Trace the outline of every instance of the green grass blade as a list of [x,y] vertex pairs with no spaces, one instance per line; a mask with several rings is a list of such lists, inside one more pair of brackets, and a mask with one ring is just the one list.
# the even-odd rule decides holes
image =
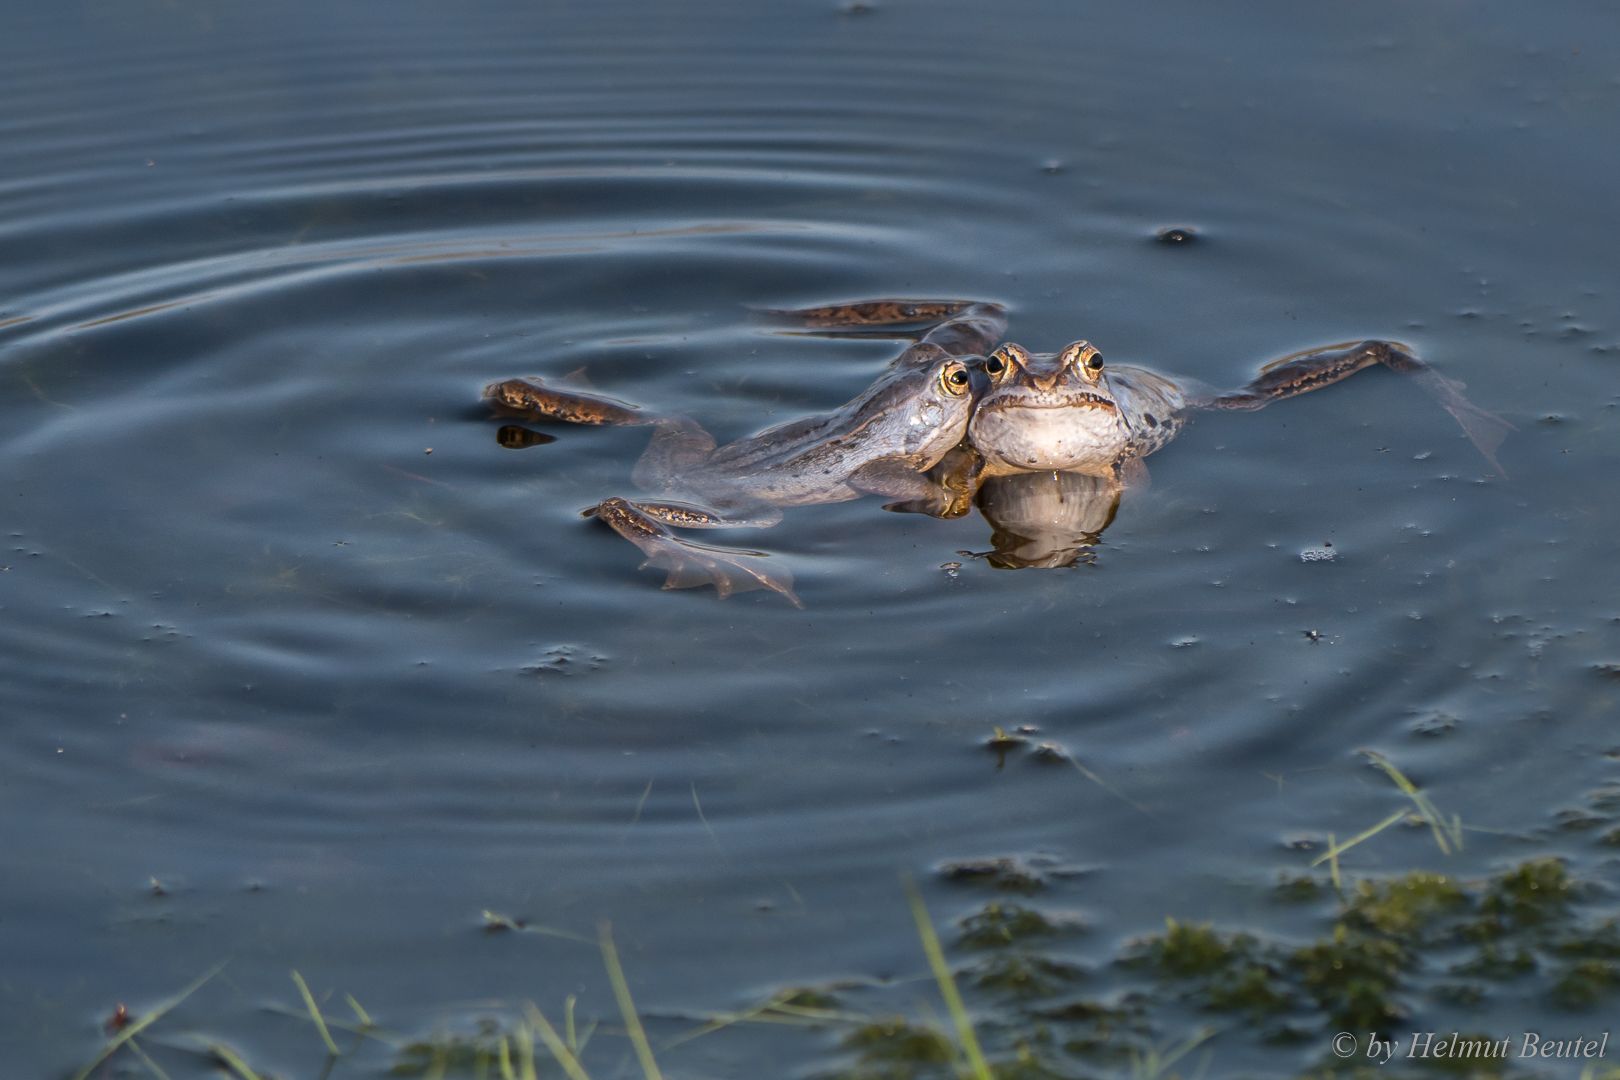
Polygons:
[[527,1026],[521,1025],[517,1028],[516,1037],[519,1054],[519,1072],[520,1080],[537,1080],[537,1075],[534,1057],[534,1041],[533,1034]]
[[1362,749],[1360,752],[1367,756],[1373,763],[1388,775],[1407,796],[1415,798],[1418,794],[1418,789],[1411,782],[1384,754],[1368,749]]
[[598,924],[601,947],[605,964],[633,1046],[647,1080],[663,1080],[654,1058],[650,1046],[636,1010],[612,939],[610,922],[604,920]]
[[149,1026],[192,994],[221,970],[228,961],[221,961],[178,994],[150,1010],[145,1016],[128,1026],[103,1048],[96,1058],[74,1076],[72,1080],[85,1080],[96,1067],[122,1045]]
[[136,1040],[132,1039],[128,1043],[129,1048],[138,1056],[151,1072],[161,1080],[172,1080],[165,1071],[152,1060]]
[[331,1036],[323,1017],[305,981],[295,968],[290,975],[296,984],[313,1021],[332,1057],[340,1057],[341,1053]]
[[1350,848],[1368,839],[1406,817],[1408,811],[1402,810],[1396,812],[1377,824],[1341,844],[1334,844],[1331,839],[1328,852],[1316,858],[1309,865],[1314,867],[1328,861],[1336,861],[1337,857]]
[[502,1036],[499,1045],[499,1063],[501,1071],[502,1080],[516,1080],[511,1061],[509,1040],[507,1036]]
[[902,878],[922,943],[943,998],[955,1024],[959,1041],[972,1069],[972,1075],[978,1080],[993,1080],[992,1074],[979,1046],[972,1023],[956,987],[921,894],[909,873],[902,872]]
[[260,1080],[256,1073],[244,1062],[242,1058],[229,1048],[223,1045],[198,1037],[197,1044],[223,1062],[243,1080]]
[[[524,1005],[530,1022],[534,1025],[545,1045],[571,1080],[590,1080],[589,1075],[579,1062],[574,1052],[559,1036],[545,1016],[531,1001]],[[570,1029],[572,1017],[570,1013]]]
[[360,1005],[356,999],[350,994],[346,994],[345,997],[347,1002],[358,1018],[362,1027],[369,1028],[374,1025],[369,1015]]
[[1452,846],[1447,844],[1446,833],[1451,833],[1457,850],[1462,850],[1460,815],[1454,815],[1454,822],[1447,822],[1440,814],[1430,798],[1401,773],[1399,769],[1383,755],[1373,750],[1364,749],[1360,751],[1389,776],[1406,795],[1412,800],[1424,822],[1429,825],[1437,845],[1443,854],[1452,854]]
[[1203,1028],[1179,1047],[1171,1047],[1166,1043],[1166,1049],[1162,1051],[1157,1047],[1150,1047],[1146,1053],[1132,1052],[1131,1073],[1133,1080],[1158,1080],[1180,1059],[1216,1034],[1217,1030],[1213,1028]]
[[[397,1050],[407,1042],[396,1034],[373,1023],[363,1024],[351,1023],[327,1017],[326,1023],[329,1030],[353,1033],[378,1042]],[[263,1006],[265,1010],[308,1022],[312,1019],[307,1011],[273,1003],[269,1003]]]

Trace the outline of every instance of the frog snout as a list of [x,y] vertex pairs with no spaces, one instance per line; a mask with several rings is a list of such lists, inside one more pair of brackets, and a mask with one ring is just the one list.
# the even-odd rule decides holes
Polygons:
[[971,403],[975,406],[989,390],[991,383],[990,377],[984,372],[980,366],[975,366],[968,369],[969,381],[969,396]]

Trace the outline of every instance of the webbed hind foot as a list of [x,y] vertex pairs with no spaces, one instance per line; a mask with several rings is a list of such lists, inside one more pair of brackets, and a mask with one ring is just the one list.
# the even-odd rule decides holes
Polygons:
[[1411,375],[1461,426],[1464,432],[1500,476],[1507,478],[1494,453],[1514,425],[1472,404],[1461,393],[1466,384],[1447,379],[1416,357],[1402,344],[1374,340],[1298,353],[1265,366],[1260,375],[1241,390],[1218,396],[1207,403],[1212,408],[1250,410],[1331,384],[1379,362],[1395,371]]
[[764,563],[770,556],[760,552],[704,546],[682,540],[631,502],[617,497],[607,499],[598,505],[595,515],[639,548],[647,557],[642,567],[657,567],[668,571],[664,589],[687,588],[713,584],[722,599],[734,592],[767,589],[779,592],[798,608],[804,607],[792,590],[793,576],[787,569]]

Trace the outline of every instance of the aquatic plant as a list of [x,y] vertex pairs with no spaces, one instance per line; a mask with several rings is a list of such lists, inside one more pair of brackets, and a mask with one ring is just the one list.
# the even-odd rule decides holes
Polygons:
[[[1620,995],[1620,916],[1583,923],[1576,908],[1591,892],[1558,859],[1530,859],[1476,883],[1428,871],[1357,880],[1344,890],[1320,937],[1300,946],[1251,932],[1167,917],[1163,932],[1127,943],[1100,969],[1056,952],[1084,928],[1075,917],[996,899],[955,921],[963,965],[954,969],[914,882],[904,882],[923,953],[945,1009],[939,1018],[919,1002],[917,1015],[875,1013],[849,1004],[871,987],[790,986],[737,1013],[716,1014],[655,1050],[633,1000],[608,923],[599,924],[596,941],[629,1046],[644,1080],[663,1080],[658,1058],[693,1039],[739,1024],[787,1024],[835,1031],[845,1061],[821,1080],[1063,1080],[1102,1073],[1139,1080],[1196,1080],[1210,1063],[1210,1040],[1247,1032],[1259,1045],[1311,1043],[1336,1030],[1386,1034],[1431,1002],[1471,1006],[1486,1000],[1489,984],[1519,980],[1554,1008],[1583,1011]],[[592,1080],[584,1058],[600,1023],[579,1021],[573,995],[551,1016],[532,1000],[477,1022],[474,1030],[404,1038],[378,1024],[352,996],[345,997],[353,1018],[328,1014],[300,972],[291,972],[298,1004],[276,1010],[308,1023],[329,1077],[369,1041],[388,1048],[392,1075],[437,1079],[536,1080],[546,1068],[573,1080]],[[114,1053],[126,1054],[158,1080],[168,1077],[142,1040],[167,1013],[206,983],[218,967],[146,1013],[116,1012],[106,1045],[74,1080],[82,1080]],[[208,1035],[169,1035],[163,1046],[197,1052],[238,1080],[270,1080],[244,1052]],[[1437,1060],[1395,1063],[1377,1074],[1327,1058],[1305,1075],[1321,1080],[1351,1080],[1453,1070],[1457,1063]],[[1277,900],[1326,897],[1321,880],[1296,876],[1271,892]],[[1217,1020],[1178,1035],[1165,1030],[1165,1017],[1188,1005]],[[497,932],[543,932],[578,941],[583,936],[486,915],[486,925]],[[1503,1075],[1502,1060],[1463,1062],[1467,1076]],[[1620,1075],[1594,1072],[1586,1080],[1620,1080]],[[1188,1070],[1191,1051],[1203,1048],[1197,1064]],[[944,867],[941,879],[963,881]],[[1452,960],[1437,971],[1435,957]]]

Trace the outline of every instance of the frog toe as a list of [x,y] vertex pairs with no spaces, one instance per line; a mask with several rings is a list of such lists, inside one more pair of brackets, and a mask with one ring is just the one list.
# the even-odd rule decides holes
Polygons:
[[790,571],[772,562],[765,553],[700,545],[675,537],[665,526],[623,498],[611,498],[598,505],[596,516],[638,547],[647,557],[641,568],[654,567],[667,570],[664,589],[689,588],[712,584],[722,599],[735,592],[768,589],[778,592],[799,608],[804,607],[793,591],[793,578]]

